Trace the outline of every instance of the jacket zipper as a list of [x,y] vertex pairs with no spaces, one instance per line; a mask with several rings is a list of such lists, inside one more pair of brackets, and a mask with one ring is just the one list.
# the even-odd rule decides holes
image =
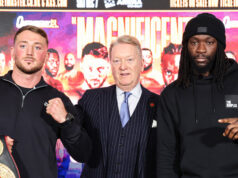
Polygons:
[[25,97],[30,93],[33,91],[47,86],[48,85],[44,85],[37,87],[35,87],[30,90],[24,95],[22,91],[19,86],[15,84],[15,83],[11,81],[6,79],[1,79],[8,82],[12,84],[17,88],[19,88],[17,89],[21,92],[22,96],[22,99],[21,108],[23,108],[24,104]]

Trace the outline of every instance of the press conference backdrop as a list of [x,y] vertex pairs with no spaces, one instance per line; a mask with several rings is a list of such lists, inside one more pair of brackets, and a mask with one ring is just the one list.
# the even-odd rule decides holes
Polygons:
[[[114,84],[110,69],[109,61],[105,60],[91,60],[94,58],[100,57],[107,58],[106,52],[109,47],[111,42],[120,35],[127,34],[137,37],[141,43],[142,48],[150,48],[153,59],[148,59],[148,64],[142,74],[141,83],[150,90],[159,94],[167,84],[173,81],[177,76],[177,68],[179,61],[179,56],[175,62],[175,57],[180,55],[180,49],[176,49],[181,45],[183,31],[187,22],[193,17],[202,12],[210,12],[222,20],[226,28],[227,45],[226,50],[228,55],[236,60],[238,51],[237,47],[238,41],[238,1],[216,0],[202,0],[198,1],[192,0],[159,0],[161,1],[147,0],[83,0],[72,1],[66,0],[24,0],[6,1],[0,0],[0,75],[4,75],[8,70],[12,69],[14,62],[10,54],[10,48],[13,43],[13,38],[16,30],[26,25],[34,25],[42,28],[47,32],[49,40],[49,48],[54,48],[59,54],[58,70],[56,66],[55,75],[49,75],[46,71],[44,76],[49,83],[69,96],[74,104],[80,99],[86,89],[108,86]],[[72,159],[64,148],[61,142],[57,142],[56,152],[59,171],[59,177],[64,177],[75,178],[80,177],[83,165]],[[92,58],[86,62],[86,58],[82,59],[82,51],[84,46],[92,42],[98,42],[105,46],[102,51],[96,49],[90,49],[89,55]],[[174,60],[169,62],[173,57],[166,58],[164,52],[164,48],[171,49],[174,53]],[[71,67],[67,69],[65,66],[65,58],[74,58]]]

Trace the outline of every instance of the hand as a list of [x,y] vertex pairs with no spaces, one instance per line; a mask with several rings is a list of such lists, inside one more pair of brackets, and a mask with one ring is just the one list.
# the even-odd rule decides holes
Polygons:
[[55,98],[50,100],[49,100],[47,105],[46,108],[46,113],[52,116],[54,120],[58,122],[58,123],[62,123],[65,122],[66,118],[67,112],[61,99],[59,98]]
[[223,134],[223,136],[228,137],[230,139],[234,140],[238,139],[238,118],[227,118],[223,119],[219,119],[218,122],[221,123],[227,123],[229,124],[226,128]]
[[14,143],[14,139],[10,138],[12,137],[6,136],[5,135],[5,139],[7,147],[10,153],[12,153],[12,148]]

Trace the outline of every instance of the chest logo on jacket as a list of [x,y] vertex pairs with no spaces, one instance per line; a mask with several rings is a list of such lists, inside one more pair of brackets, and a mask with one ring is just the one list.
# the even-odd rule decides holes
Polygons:
[[226,108],[238,108],[238,95],[225,95]]

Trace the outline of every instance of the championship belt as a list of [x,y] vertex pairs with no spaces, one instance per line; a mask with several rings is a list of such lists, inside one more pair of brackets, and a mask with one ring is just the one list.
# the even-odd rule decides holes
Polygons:
[[20,178],[20,175],[16,164],[12,156],[7,147],[5,139],[5,136],[0,136],[0,178]]

